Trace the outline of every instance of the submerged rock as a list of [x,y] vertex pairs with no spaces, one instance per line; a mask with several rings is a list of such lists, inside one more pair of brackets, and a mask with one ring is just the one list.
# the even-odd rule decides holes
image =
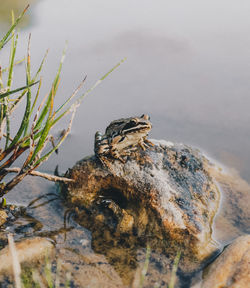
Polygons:
[[[54,246],[51,242],[44,238],[38,237],[34,237],[36,238],[32,238],[24,240],[20,242],[15,243],[16,250],[17,252],[18,260],[21,264],[26,263],[33,264],[46,256],[50,255],[52,251]],[[8,246],[5,247],[5,248],[0,251],[0,274],[4,273],[9,274],[11,274],[13,270],[12,266],[13,264],[10,250]]]
[[249,287],[250,283],[250,235],[246,235],[238,238],[230,245],[226,248],[220,256],[209,266],[207,270],[204,274],[204,279],[202,283],[202,288],[209,288],[211,287],[216,288],[223,287],[234,288],[232,287],[242,288]]
[[[182,144],[174,144],[164,141],[154,141],[155,146],[144,151],[139,148],[130,155],[124,165],[120,160],[110,159],[110,169],[105,168],[94,155],[77,162],[75,166],[66,173],[66,177],[69,177],[77,181],[64,186],[64,190],[70,203],[78,207],[78,219],[82,220],[82,224],[91,230],[93,235],[93,240],[99,237],[103,241],[125,243],[131,247],[138,244],[145,247],[147,242],[152,249],[163,252],[174,257],[178,251],[182,250],[182,258],[185,262],[183,267],[183,260],[181,264],[183,271],[190,271],[203,261],[212,255],[218,247],[216,242],[211,238],[213,218],[218,208],[220,196],[218,189],[207,170],[208,161],[200,152]],[[94,242],[94,247],[103,246]]]
[[220,204],[220,208],[215,218],[214,223],[214,235],[215,239],[224,245],[233,242],[231,241],[241,235],[250,234],[250,211],[249,207],[250,199],[250,184],[240,177],[236,170],[226,168],[222,169],[215,165],[211,165],[208,169],[210,174],[218,183],[223,196]]

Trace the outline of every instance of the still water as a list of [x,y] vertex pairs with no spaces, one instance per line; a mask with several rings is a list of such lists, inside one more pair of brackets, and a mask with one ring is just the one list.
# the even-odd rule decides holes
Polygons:
[[[47,63],[43,74],[44,80],[44,93],[48,91],[58,64],[66,39],[69,45],[62,75],[61,86],[57,98],[58,104],[68,97],[83,77],[87,75],[85,89],[89,87],[114,65],[126,56],[127,60],[84,100],[76,116],[71,135],[60,150],[59,156],[52,157],[50,161],[41,168],[50,172],[57,163],[62,172],[84,156],[93,153],[93,137],[97,130],[103,131],[108,123],[117,118],[149,113],[154,127],[149,137],[186,143],[200,148],[214,158],[229,166],[238,170],[243,178],[250,181],[250,115],[249,111],[250,103],[250,37],[249,33],[250,21],[250,1],[223,0],[206,2],[197,0],[183,1],[152,0],[136,1],[129,0],[125,2],[110,0],[105,1],[81,0],[31,1],[31,6],[20,33],[19,52],[20,57],[24,55],[27,43],[28,33],[32,34],[31,51],[34,71],[46,49],[50,49]],[[20,1],[11,1],[1,0],[3,11],[1,15],[0,29],[2,33],[6,28],[6,14],[10,12],[11,3],[21,11]],[[22,82],[24,76],[22,68],[18,68],[15,77]]]
[[[78,160],[93,153],[94,134],[98,130],[103,131],[112,120],[146,113],[150,115],[153,127],[149,137],[188,144],[197,147],[216,160],[230,168],[237,170],[244,179],[250,182],[250,115],[249,111],[250,103],[250,2],[246,0],[238,1],[233,0],[209,1],[190,0],[186,1],[153,0],[123,1],[108,0],[104,1],[90,0],[38,0],[30,2],[31,6],[22,24],[19,37],[18,58],[22,58],[26,52],[28,36],[31,32],[31,54],[34,72],[48,47],[49,54],[43,74],[43,94],[47,93],[57,69],[65,42],[69,43],[57,98],[58,105],[70,95],[86,74],[88,79],[81,93],[85,91],[118,62],[126,56],[126,61],[98,86],[83,102],[77,112],[73,125],[72,133],[61,147],[58,155],[54,156],[38,170],[52,172],[59,164],[59,172],[64,172]],[[29,181],[21,184],[9,195],[9,200],[26,205],[36,197],[47,192],[56,193],[54,184],[50,184],[43,180]],[[41,223],[41,231],[59,231],[64,224],[63,219],[64,208],[51,204],[29,211],[29,215]],[[5,32],[9,23],[8,15],[12,7],[18,15],[28,1],[0,0],[0,34]],[[17,85],[25,83],[23,67],[17,67],[14,75]],[[6,64],[8,55],[4,50],[1,61]],[[74,237],[74,242],[91,236],[86,236]],[[88,232],[78,225],[74,231]],[[56,133],[63,128],[62,123],[57,129]],[[73,244],[64,242],[64,247]]]

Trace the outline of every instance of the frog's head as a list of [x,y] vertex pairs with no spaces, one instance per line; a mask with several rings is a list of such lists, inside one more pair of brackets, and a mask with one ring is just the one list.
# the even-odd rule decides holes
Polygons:
[[122,129],[122,133],[125,135],[129,134],[140,133],[146,134],[152,129],[152,125],[150,121],[150,117],[146,114],[144,114],[140,117],[135,117],[127,118]]

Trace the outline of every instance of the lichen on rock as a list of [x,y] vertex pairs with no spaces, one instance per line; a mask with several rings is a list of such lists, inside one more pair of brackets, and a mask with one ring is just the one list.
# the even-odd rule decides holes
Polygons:
[[208,258],[217,250],[218,245],[212,238],[212,223],[219,204],[220,192],[206,168],[209,162],[199,151],[181,144],[174,144],[169,142],[152,140],[155,145],[144,151],[139,148],[131,153],[124,165],[120,160],[110,159],[111,169],[104,168],[95,156],[88,157],[76,163],[74,167],[67,172],[66,176],[72,178],[76,182],[67,184],[63,189],[70,204],[77,206],[78,219],[93,232],[93,241],[99,237],[103,239],[108,238],[121,237],[131,245],[144,245],[149,244],[151,248],[175,256],[180,249],[185,260],[184,270],[191,270]]

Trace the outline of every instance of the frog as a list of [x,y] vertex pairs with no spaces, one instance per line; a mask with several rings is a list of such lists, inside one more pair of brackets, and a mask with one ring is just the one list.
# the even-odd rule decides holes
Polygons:
[[126,158],[131,152],[135,150],[139,147],[144,151],[151,146],[155,145],[150,141],[147,138],[149,132],[152,128],[149,115],[145,114],[139,117],[135,117],[123,118],[116,120],[112,121],[107,127],[103,135],[98,130],[95,135],[95,142],[94,149],[96,157],[99,159],[104,166],[109,167],[109,162],[113,160],[118,160],[125,164],[126,162]]

